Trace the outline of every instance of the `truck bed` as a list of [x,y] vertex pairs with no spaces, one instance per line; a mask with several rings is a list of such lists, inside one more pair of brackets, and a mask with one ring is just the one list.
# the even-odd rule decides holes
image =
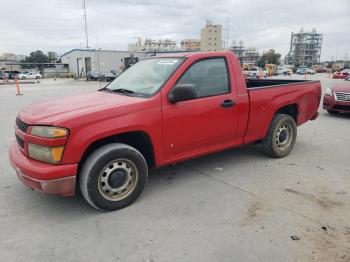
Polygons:
[[248,89],[263,88],[275,86],[289,85],[294,84],[298,84],[315,82],[316,81],[308,80],[301,80],[281,79],[248,79],[247,78],[246,83]]
[[252,80],[250,79],[246,81],[250,104],[249,121],[245,138],[245,142],[252,142],[258,138],[264,139],[271,120],[278,109],[288,105],[291,106],[286,110],[290,113],[296,115],[296,122],[298,126],[311,119],[317,112],[321,94],[321,86],[320,81],[300,80],[280,80],[276,79]]

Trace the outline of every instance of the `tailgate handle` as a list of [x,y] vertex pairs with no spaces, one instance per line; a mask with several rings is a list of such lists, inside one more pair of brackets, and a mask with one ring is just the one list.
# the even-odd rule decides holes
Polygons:
[[235,105],[235,101],[231,100],[224,100],[221,105],[221,107],[227,108],[225,107],[231,107]]

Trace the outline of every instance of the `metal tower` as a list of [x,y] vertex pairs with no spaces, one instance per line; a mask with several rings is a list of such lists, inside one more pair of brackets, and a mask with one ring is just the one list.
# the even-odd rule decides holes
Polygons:
[[299,33],[291,33],[290,51],[287,56],[287,63],[298,67],[303,66],[311,67],[311,66],[319,63],[320,61],[322,42],[323,35],[316,32],[316,29],[314,29],[310,32],[304,32],[302,28]]

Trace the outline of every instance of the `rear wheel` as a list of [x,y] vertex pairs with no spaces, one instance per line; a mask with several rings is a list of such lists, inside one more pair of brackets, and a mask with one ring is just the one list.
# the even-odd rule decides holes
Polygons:
[[263,147],[266,154],[273,157],[279,158],[287,156],[292,150],[294,146],[297,134],[297,130],[295,121],[290,115],[284,114],[276,114],[273,118],[270,124],[267,135],[263,141]]
[[84,163],[80,174],[79,183],[82,194],[89,204],[100,210],[110,211],[120,209],[129,205],[134,202],[144,189],[148,176],[148,168],[145,160],[141,153],[134,148],[124,144],[114,143],[100,147],[89,156]]

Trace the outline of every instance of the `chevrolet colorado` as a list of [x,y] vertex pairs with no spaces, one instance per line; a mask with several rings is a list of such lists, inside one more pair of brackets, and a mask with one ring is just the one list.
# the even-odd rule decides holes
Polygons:
[[174,163],[225,149],[255,142],[261,142],[266,153],[273,157],[285,157],[292,151],[297,135],[297,126],[317,118],[321,92],[320,81],[244,79],[238,58],[230,52],[203,52],[201,53],[182,53],[157,56],[142,60],[127,70],[112,82],[100,90],[88,94],[70,96],[32,105],[19,112],[15,125],[15,140],[9,150],[10,162],[22,182],[30,188],[52,194],[73,196],[78,188],[89,204],[100,210],[116,210],[131,204],[140,195],[147,181],[149,169]]

